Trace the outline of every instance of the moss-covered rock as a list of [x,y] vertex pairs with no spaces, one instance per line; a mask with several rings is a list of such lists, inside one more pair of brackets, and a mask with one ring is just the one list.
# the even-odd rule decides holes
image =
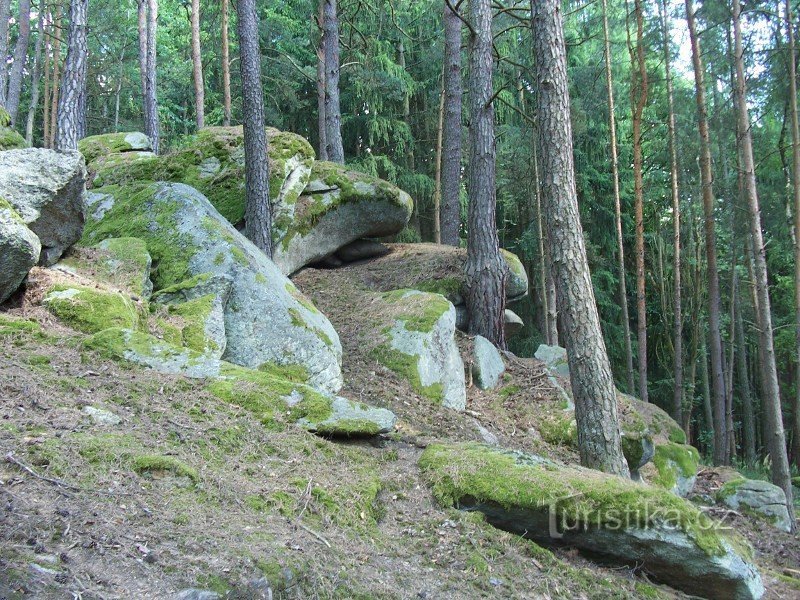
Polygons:
[[91,165],[97,159],[108,155],[135,152],[152,152],[152,145],[150,139],[144,134],[140,132],[120,132],[90,136],[79,141],[78,150],[84,155],[87,165]]
[[21,218],[10,204],[0,197],[0,259],[0,303],[4,302],[7,298],[17,290],[27,276],[31,268],[38,262],[41,249],[41,245],[38,238],[25,224]]
[[687,496],[694,486],[699,464],[699,453],[693,446],[668,442],[661,444],[656,444],[653,462],[656,471],[656,475],[652,477],[651,482],[676,494],[683,497]]
[[75,248],[59,262],[59,269],[70,271],[128,292],[133,295],[146,301],[152,293],[152,284],[150,277],[152,261],[144,241],[137,238],[109,238],[91,248]]
[[770,524],[783,531],[790,532],[792,523],[788,512],[786,496],[781,488],[765,481],[747,479],[739,476],[726,482],[717,493],[717,500],[735,510],[742,511]]
[[444,505],[483,512],[490,523],[549,545],[565,544],[613,561],[632,563],[672,586],[707,598],[760,598],[763,588],[758,572],[752,564],[745,544],[737,537],[722,529],[691,503],[660,489],[643,487],[629,480],[578,467],[567,467],[540,457],[473,444],[430,445],[421,456],[419,464],[437,499]]
[[0,126],[0,151],[5,151],[10,150],[27,148],[28,145],[22,135],[10,127]]
[[44,296],[43,303],[49,311],[65,324],[81,332],[93,334],[112,327],[118,327],[134,329],[139,326],[139,314],[136,306],[128,297],[117,291],[60,283],[56,283]]
[[342,383],[340,364],[341,347],[337,334],[325,316],[287,290],[288,280],[267,257],[219,215],[202,194],[183,184],[158,183],[104,188],[89,194],[89,218],[81,244],[92,245],[110,237],[136,237],[144,240],[155,264],[152,279],[157,290],[183,285],[184,281],[207,274],[229,277],[231,281],[230,295],[224,306],[226,347],[225,358],[230,362],[256,368],[265,363],[303,366],[309,371],[311,385],[330,391],[337,391]]

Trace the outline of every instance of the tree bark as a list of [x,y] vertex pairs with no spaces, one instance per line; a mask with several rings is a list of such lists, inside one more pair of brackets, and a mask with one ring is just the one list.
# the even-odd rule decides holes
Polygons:
[[325,100],[326,142],[327,153],[329,161],[344,164],[344,155],[341,128],[341,114],[339,88],[340,66],[339,33],[339,27],[337,11],[337,0],[323,0],[323,26],[324,30],[323,43],[325,62]]
[[713,391],[714,431],[714,449],[713,460],[716,465],[728,464],[728,443],[725,422],[725,397],[724,364],[725,360],[722,347],[720,318],[721,308],[719,277],[717,264],[715,223],[714,212],[715,205],[709,131],[706,109],[704,74],[698,35],[696,30],[695,15],[692,0],[685,0],[695,78],[696,98],[700,139],[700,164],[703,200],[708,294],[709,330],[711,362],[711,386]]
[[73,150],[77,149],[82,122],[86,119],[80,114],[86,105],[81,101],[81,97],[85,92],[88,56],[87,34],[88,28],[88,0],[72,0],[70,11],[70,22],[67,53],[58,105],[56,141],[54,146],[58,150]]
[[440,215],[441,229],[441,243],[457,247],[460,242],[461,209],[460,204],[461,170],[461,123],[462,101],[461,56],[461,40],[462,22],[445,1],[443,14],[444,30],[444,105],[442,187],[442,198]]
[[63,16],[65,7],[59,3],[56,7],[56,13],[57,15],[54,28],[55,38],[53,46],[53,75],[51,87],[52,96],[50,100],[50,120],[48,145],[47,147],[51,148],[55,147],[55,139],[57,127],[57,119],[59,99],[60,95],[61,69],[62,64],[61,57],[61,39],[63,35]]
[[7,91],[7,71],[8,67],[6,58],[8,54],[8,41],[9,23],[11,11],[11,0],[0,0],[0,57],[4,57],[0,61],[0,106],[6,107]]
[[442,244],[441,237],[441,219],[442,171],[443,135],[445,105],[444,82],[442,82],[442,88],[440,91],[440,99],[438,113],[438,118],[435,162],[436,160],[434,182],[435,186],[434,193],[434,209],[433,213],[434,221],[434,242],[438,244]]
[[714,432],[714,411],[712,405],[710,381],[708,363],[708,348],[705,336],[703,336],[700,360],[701,360],[701,378],[703,399],[704,419],[707,430],[711,435],[711,447],[713,452]]
[[146,114],[149,121],[146,128],[146,132],[150,139],[154,154],[159,154],[160,144],[159,118],[157,98],[156,70],[157,60],[157,34],[158,0],[147,0],[148,4],[147,31],[147,51],[146,72],[147,94],[146,102],[149,108]]
[[202,58],[200,34],[200,0],[192,0],[191,15],[191,41],[193,72],[193,77],[195,96],[195,114],[196,126],[198,130],[204,127],[205,120],[204,103],[205,97]]
[[43,132],[42,143],[43,147],[49,148],[50,129],[50,113],[51,91],[51,63],[52,45],[51,41],[53,34],[53,29],[52,14],[48,12],[49,22],[46,31],[45,52],[44,75],[43,111],[42,126]]
[[627,477],[629,471],[621,449],[616,392],[599,320],[587,259],[582,227],[579,216],[575,180],[565,46],[562,24],[561,4],[559,0],[532,0],[532,30],[538,86],[539,152],[542,162],[542,197],[558,303],[563,321],[563,336],[567,353],[574,399],[581,464],[585,466]]
[[754,249],[756,283],[759,302],[759,341],[762,348],[762,383],[763,391],[762,404],[769,432],[767,443],[772,463],[771,471],[773,483],[784,490],[790,516],[794,522],[791,475],[788,460],[781,408],[780,393],[775,358],[765,247],[762,234],[759,202],[757,190],[750,124],[746,99],[746,83],[744,74],[743,51],[740,20],[741,10],[740,0],[733,0],[733,23],[735,43],[736,88],[738,123],[741,140],[741,149],[744,190],[747,198],[750,217],[750,226]]
[[674,358],[673,362],[674,386],[672,416],[678,423],[682,423],[683,385],[683,323],[681,289],[681,214],[679,190],[677,148],[673,87],[671,70],[670,29],[666,0],[662,0],[661,8],[662,14],[662,28],[664,43],[664,63],[668,110],[668,127],[670,162],[670,178],[673,220],[673,338]]
[[735,325],[736,329],[736,337],[738,342],[737,367],[740,397],[742,408],[743,428],[742,433],[744,456],[745,463],[752,466],[756,460],[755,440],[756,434],[753,401],[748,373],[747,356],[746,351],[747,347],[744,332],[741,302],[740,298],[741,292],[736,295]]
[[231,92],[229,35],[228,31],[229,27],[229,0],[222,0],[221,13],[221,38],[222,48],[221,53],[223,85],[223,125],[227,127],[231,125]]
[[35,118],[38,105],[40,84],[42,68],[42,56],[45,34],[46,10],[46,0],[40,0],[38,12],[37,35],[34,54],[34,65],[31,80],[31,98],[26,120],[26,142],[29,146],[33,146],[33,137]]
[[269,172],[262,86],[261,79],[261,55],[259,39],[259,23],[255,0],[239,0],[237,26],[240,50],[240,64],[242,84],[243,126],[244,131],[246,200],[245,213],[246,227],[245,232],[248,238],[268,256],[272,257],[271,220],[271,208],[269,194]]
[[471,120],[469,132],[470,154],[467,259],[465,266],[467,292],[466,297],[470,333],[484,336],[499,348],[505,348],[504,322],[505,288],[509,269],[500,253],[496,222],[496,155],[492,78],[492,13],[490,0],[470,0],[470,17],[474,30],[470,38],[469,96]]
[[148,8],[147,0],[138,0],[137,5],[137,20],[138,34],[140,82],[142,98],[144,125],[145,133],[149,136],[148,129],[150,123],[149,112],[147,80],[147,55],[148,33],[148,22],[147,20]]
[[325,65],[324,18],[324,4],[325,0],[319,0],[319,13],[318,17],[319,41],[319,45],[317,51],[317,76],[316,80],[317,94],[318,118],[318,128],[319,146],[318,159],[322,161],[328,161],[326,128],[327,124],[326,118]]
[[31,0],[19,0],[19,31],[14,53],[14,58],[9,77],[6,104],[6,108],[11,118],[12,127],[16,125],[18,114],[22,85],[23,73],[27,58],[30,33],[30,22]]
[[619,164],[618,155],[612,68],[607,0],[602,0],[604,51],[605,72],[609,113],[609,123],[612,177],[615,213],[615,225],[617,240],[617,256],[619,284],[619,297],[625,349],[627,385],[629,393],[635,389],[634,379],[633,356],[631,343],[630,320],[628,308],[626,276],[620,192]]

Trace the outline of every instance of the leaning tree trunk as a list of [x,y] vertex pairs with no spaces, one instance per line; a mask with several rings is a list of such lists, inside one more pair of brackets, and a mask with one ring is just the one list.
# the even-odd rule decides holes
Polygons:
[[616,392],[599,320],[586,253],[584,237],[577,204],[565,48],[560,0],[536,0],[531,2],[532,14],[532,30],[538,88],[539,150],[543,206],[559,309],[563,320],[563,336],[568,358],[576,416],[579,448],[582,465],[627,477],[629,472],[621,447]]
[[87,34],[88,28],[88,0],[72,0],[70,11],[70,22],[67,53],[58,105],[57,127],[55,147],[58,150],[76,150],[78,145],[80,130],[85,119],[80,113],[82,107],[86,104],[82,102],[81,97],[85,92],[88,56]]
[[0,57],[4,57],[0,62],[0,106],[5,107],[7,95],[7,63],[6,58],[8,54],[8,42],[9,22],[11,10],[11,0],[0,0]]
[[619,299],[621,311],[626,360],[626,371],[628,391],[632,392],[635,388],[634,380],[633,357],[631,343],[630,320],[628,308],[625,261],[620,192],[619,168],[612,70],[607,0],[602,1],[603,20],[604,50],[605,71],[609,114],[609,122],[612,176],[615,211],[615,225],[617,240],[617,257],[619,276]]
[[457,247],[460,242],[460,229],[461,217],[460,198],[461,176],[461,123],[462,101],[461,56],[461,20],[445,0],[443,17],[444,23],[444,75],[443,83],[444,93],[443,150],[442,173],[442,195],[440,216],[441,232],[441,243]]
[[19,108],[24,68],[26,63],[30,34],[30,22],[31,0],[19,0],[19,32],[14,53],[14,60],[9,77],[6,108],[11,118],[12,127],[16,125]]
[[327,140],[326,130],[327,126],[325,99],[326,101],[325,86],[325,61],[324,24],[324,4],[325,0],[319,0],[319,13],[318,18],[319,40],[319,45],[317,51],[317,73],[316,82],[317,96],[318,118],[318,128],[319,146],[318,159],[322,161],[328,161]]
[[42,55],[45,36],[46,6],[46,0],[40,0],[39,7],[37,30],[37,36],[34,54],[34,66],[31,78],[31,98],[26,120],[26,133],[25,137],[27,145],[32,147],[36,111],[38,106],[39,96],[39,91],[42,69]]
[[685,0],[687,19],[690,36],[695,83],[700,141],[700,163],[704,216],[707,269],[709,328],[711,363],[711,384],[713,395],[714,464],[723,465],[728,463],[728,445],[725,420],[725,405],[724,358],[721,337],[721,326],[720,322],[721,306],[719,278],[717,263],[716,238],[714,212],[715,204],[709,131],[706,108],[704,74],[699,41],[696,29],[695,16],[692,0]]
[[467,294],[466,300],[470,333],[483,336],[500,348],[505,348],[504,321],[505,287],[508,274],[508,268],[500,252],[496,223],[496,154],[492,81],[492,12],[490,0],[470,0],[470,19],[474,28],[470,40],[469,92],[471,121],[470,138],[469,198],[467,256],[465,267]]
[[229,24],[229,0],[222,0],[221,15],[221,42],[222,46],[221,53],[222,68],[223,88],[223,125],[227,127],[231,125],[231,84],[230,77],[229,36],[228,32]]
[[205,120],[204,103],[205,97],[202,58],[200,34],[200,0],[192,0],[191,15],[191,41],[193,72],[193,79],[195,95],[195,114],[196,126],[198,130],[203,128]]
[[765,248],[761,226],[760,209],[757,191],[750,124],[746,99],[746,88],[740,18],[741,8],[739,0],[733,0],[733,22],[735,45],[736,88],[738,121],[741,144],[741,153],[744,189],[749,209],[751,234],[754,246],[755,271],[757,291],[759,302],[759,340],[762,351],[762,384],[763,392],[762,405],[768,428],[769,437],[767,442],[772,464],[772,482],[784,489],[790,516],[794,521],[791,473],[789,467],[781,408],[780,391],[776,367]]
[[339,29],[337,10],[337,0],[320,0],[324,2],[323,11],[323,27],[324,31],[323,40],[323,45],[325,60],[325,101],[326,141],[327,153],[329,161],[344,164],[344,155],[341,128],[341,116],[339,86],[340,68]]
[[239,0],[237,29],[239,38],[244,140],[245,150],[245,172],[246,204],[245,208],[246,234],[249,239],[268,256],[272,257],[271,222],[271,210],[269,194],[269,174],[262,85],[261,80],[261,54],[259,40],[259,28],[255,0]]

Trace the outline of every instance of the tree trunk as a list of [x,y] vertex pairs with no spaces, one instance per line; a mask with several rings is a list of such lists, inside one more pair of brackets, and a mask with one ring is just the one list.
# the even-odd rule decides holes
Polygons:
[[221,38],[222,48],[221,52],[223,85],[223,125],[227,127],[231,125],[231,93],[229,43],[229,0],[222,0],[221,13]]
[[54,146],[58,150],[77,150],[81,126],[85,119],[80,113],[85,104],[80,100],[85,91],[87,72],[88,47],[87,42],[88,20],[88,0],[72,0],[70,11],[70,21],[67,53],[58,105],[56,141]]
[[575,409],[581,463],[585,466],[624,476],[630,474],[621,449],[616,392],[599,320],[587,259],[582,227],[579,217],[575,179],[565,47],[562,24],[561,4],[560,0],[531,0],[532,30],[538,86],[539,152],[542,162],[542,197],[558,303],[563,321],[563,335],[568,358]]
[[708,361],[708,350],[705,336],[703,336],[700,360],[701,360],[701,377],[703,400],[704,418],[707,432],[712,436],[710,441],[713,453],[714,429],[714,413],[712,405]]
[[6,108],[11,118],[12,127],[16,125],[19,107],[22,85],[23,73],[27,58],[30,33],[30,22],[31,0],[19,0],[19,31],[14,53],[14,59],[9,77],[6,104]]
[[677,148],[674,105],[673,85],[671,72],[670,31],[666,0],[662,0],[661,8],[662,14],[662,27],[664,42],[664,61],[668,111],[668,127],[670,162],[670,176],[673,218],[673,258],[674,262],[673,273],[673,336],[674,358],[673,364],[674,380],[674,387],[672,411],[672,416],[678,423],[682,423],[683,383],[683,323],[681,291],[681,244],[680,221],[681,217],[678,172]]
[[137,20],[139,51],[139,64],[144,126],[145,133],[149,135],[148,129],[150,121],[149,114],[147,79],[147,55],[148,33],[148,22],[147,20],[148,8],[147,0],[138,0],[137,7]]
[[203,128],[205,120],[204,105],[204,101],[205,97],[202,58],[200,34],[200,0],[192,0],[191,15],[191,41],[193,72],[193,77],[195,96],[195,114],[196,126],[198,130]]
[[736,304],[735,317],[736,335],[739,347],[737,352],[738,376],[743,423],[743,433],[742,437],[745,463],[752,466],[756,461],[755,440],[756,435],[753,402],[749,381],[746,348],[746,340],[744,332],[740,292],[736,296]]
[[441,229],[441,243],[457,247],[460,242],[461,209],[460,204],[461,170],[461,123],[462,101],[461,56],[461,38],[462,22],[445,1],[443,18],[444,22],[444,105],[442,187],[442,199],[440,215]]
[[490,0],[470,0],[470,17],[474,30],[470,38],[469,94],[471,121],[469,132],[470,148],[469,193],[467,259],[465,267],[467,293],[466,298],[470,333],[484,336],[499,348],[505,348],[504,323],[505,287],[509,269],[500,253],[496,222],[496,154],[492,78],[492,14]]
[[344,164],[344,155],[341,128],[341,116],[339,86],[340,69],[339,44],[339,27],[337,11],[337,0],[322,0],[323,4],[323,26],[324,30],[323,45],[325,60],[325,98],[326,144],[328,159],[333,162]]
[[239,38],[245,156],[246,204],[245,208],[246,234],[249,239],[268,256],[272,257],[271,220],[271,208],[269,194],[269,172],[264,114],[263,95],[261,80],[261,59],[258,17],[255,0],[239,0],[237,29]]
[[706,109],[704,74],[692,0],[685,0],[688,26],[690,35],[695,82],[700,140],[700,168],[701,172],[707,269],[709,328],[711,363],[711,384],[713,392],[714,428],[714,464],[723,465],[728,463],[728,443],[725,422],[725,397],[724,364],[725,360],[722,347],[720,318],[721,308],[719,278],[716,251],[716,238],[714,214],[715,203],[709,133]]
[[616,125],[611,56],[607,0],[602,1],[605,73],[609,113],[609,123],[613,187],[615,212],[615,224],[617,240],[617,254],[619,285],[619,298],[625,348],[626,362],[626,371],[628,391],[632,392],[635,388],[634,379],[633,356],[631,344],[630,319],[628,309],[626,276],[622,222]]
[[42,56],[45,34],[46,8],[46,0],[40,0],[38,12],[37,35],[34,54],[34,66],[31,78],[31,98],[26,121],[26,142],[29,146],[33,146],[33,138],[35,118],[38,105],[40,84],[42,68]]
[[325,72],[324,15],[324,0],[319,0],[319,13],[318,17],[319,41],[319,45],[317,51],[317,76],[316,80],[317,94],[318,118],[318,128],[319,146],[318,159],[322,161],[328,161],[326,126],[327,128],[326,113]]
[[800,466],[800,238],[800,192],[800,127],[797,104],[797,74],[795,50],[795,43],[790,0],[785,2],[787,32],[789,51],[789,88],[792,140],[792,185],[794,200],[794,228],[795,232],[794,255],[795,262],[794,267],[795,288],[794,292],[795,306],[795,317],[796,355],[798,362],[796,369],[795,393],[793,399],[793,419],[792,454],[795,464]]
[[445,104],[445,98],[443,86],[445,82],[442,82],[442,88],[440,92],[440,98],[438,114],[437,139],[436,141],[435,170],[434,209],[433,213],[434,223],[434,242],[438,244],[442,244],[441,235],[441,219],[442,173],[443,135]]
[[7,89],[7,69],[8,67],[6,58],[8,54],[8,41],[9,23],[11,11],[11,0],[0,0],[0,57],[3,57],[0,61],[0,106],[6,107]]
[[738,122],[741,141],[744,184],[750,215],[750,226],[754,247],[756,284],[759,301],[759,341],[762,348],[762,380],[763,391],[762,404],[769,431],[767,443],[772,463],[772,482],[784,490],[790,515],[793,521],[792,483],[788,460],[781,408],[779,387],[773,342],[773,334],[765,248],[762,234],[759,201],[757,191],[750,125],[747,107],[740,20],[741,8],[739,0],[733,0],[733,21],[735,44],[736,87]]
[[159,117],[157,99],[156,74],[157,56],[157,47],[156,43],[158,10],[158,0],[147,0],[148,4],[147,33],[147,51],[146,72],[147,94],[146,102],[149,107],[146,114],[149,121],[146,127],[146,133],[150,138],[154,154],[159,154],[160,144]]
[[54,28],[52,20],[52,14],[48,13],[49,18],[49,25],[47,28],[45,47],[44,78],[43,115],[42,122],[43,135],[42,140],[42,146],[49,149],[50,129],[50,113],[51,91],[51,55],[53,50],[51,40],[54,32]]

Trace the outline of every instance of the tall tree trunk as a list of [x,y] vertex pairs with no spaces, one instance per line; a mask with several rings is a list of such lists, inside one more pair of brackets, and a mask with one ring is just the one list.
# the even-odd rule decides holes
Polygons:
[[35,117],[38,106],[40,81],[42,68],[42,56],[45,33],[46,11],[46,0],[40,0],[38,12],[37,35],[34,54],[34,65],[31,80],[31,98],[27,115],[26,124],[26,142],[29,146],[33,146],[33,137]]
[[82,119],[80,112],[85,106],[81,100],[81,95],[85,93],[88,56],[87,34],[88,28],[88,0],[72,0],[70,11],[70,22],[67,53],[58,106],[58,116],[55,149],[60,150],[72,150],[77,149]]
[[537,130],[534,128],[534,137],[532,151],[532,159],[534,178],[535,201],[537,228],[537,239],[539,254],[540,282],[542,298],[542,308],[544,316],[544,331],[546,343],[552,346],[558,346],[557,309],[555,287],[552,275],[552,269],[549,250],[549,244],[543,225],[541,182],[539,165],[538,148],[538,139]]
[[740,398],[742,407],[743,427],[743,440],[744,460],[750,466],[756,462],[755,439],[756,435],[753,402],[749,381],[746,348],[746,339],[744,333],[741,300],[740,302],[741,291],[736,296],[736,306],[735,315],[736,337],[738,341],[737,364]]
[[725,398],[724,364],[725,360],[722,347],[720,318],[721,308],[719,277],[717,263],[715,221],[714,217],[715,199],[713,191],[713,180],[709,132],[706,108],[704,74],[698,35],[696,29],[695,15],[692,0],[685,0],[695,79],[696,97],[700,138],[700,162],[703,200],[708,294],[709,329],[711,364],[711,384],[713,392],[714,430],[714,449],[713,460],[716,465],[728,464],[728,445],[725,422]]
[[221,52],[223,87],[223,125],[227,127],[231,125],[231,92],[229,34],[229,0],[222,0],[221,13],[221,38],[222,48]]
[[324,3],[323,16],[323,26],[324,30],[323,43],[325,62],[325,99],[326,143],[327,153],[329,161],[344,164],[344,155],[341,128],[341,114],[339,88],[340,66],[339,33],[339,25],[337,11],[337,0],[320,0]]
[[436,160],[435,169],[434,209],[433,213],[434,223],[434,242],[438,244],[442,244],[441,237],[441,218],[440,214],[441,210],[442,170],[443,138],[444,117],[445,107],[444,83],[442,80],[442,88],[440,94],[440,99],[438,113],[438,119],[435,162]]
[[149,114],[147,79],[147,55],[148,33],[148,22],[147,18],[148,10],[148,0],[138,0],[137,5],[137,25],[138,29],[139,63],[140,81],[141,89],[144,127],[145,133],[149,135],[148,129],[150,121]]
[[56,5],[56,19],[54,28],[55,36],[55,40],[53,46],[53,74],[51,86],[50,115],[49,136],[47,146],[49,149],[55,147],[55,139],[57,127],[57,119],[61,82],[61,39],[63,36],[63,15],[66,8],[59,0]]
[[500,348],[505,348],[504,322],[505,288],[508,275],[508,268],[500,252],[496,223],[496,154],[492,79],[492,12],[490,0],[470,0],[470,20],[474,29],[470,38],[469,94],[471,121],[469,132],[470,148],[467,260],[465,266],[467,294],[466,300],[470,333],[483,336]]
[[325,54],[324,31],[324,4],[325,0],[319,0],[319,13],[318,18],[319,40],[319,45],[317,51],[317,76],[316,80],[317,94],[318,120],[318,130],[319,144],[318,159],[322,161],[328,161],[327,134],[325,80]]
[[22,85],[23,73],[27,58],[30,33],[30,22],[31,0],[19,0],[19,31],[14,53],[14,60],[9,77],[6,104],[6,108],[11,118],[12,127],[16,125],[19,107]]
[[662,0],[661,8],[662,12],[662,27],[664,42],[664,60],[668,110],[668,128],[670,159],[670,174],[673,220],[673,258],[674,262],[673,293],[673,336],[674,358],[673,364],[674,380],[674,387],[672,411],[672,416],[678,423],[682,423],[683,381],[683,323],[681,291],[681,221],[675,117],[673,87],[671,71],[670,32],[669,19],[666,0]]
[[633,164],[635,207],[636,272],[637,288],[638,390],[641,401],[648,402],[647,375],[647,346],[644,233],[643,208],[644,203],[643,190],[642,119],[647,100],[648,84],[643,41],[643,16],[641,0],[634,0],[636,24],[636,44],[635,49],[631,46],[630,27],[628,27],[628,44],[631,60],[631,97],[633,140]]
[[793,419],[792,454],[796,465],[800,466],[800,238],[800,192],[800,127],[797,104],[797,74],[795,50],[795,41],[790,0],[786,0],[785,7],[785,14],[789,52],[789,88],[792,140],[792,185],[794,200],[794,228],[795,232],[794,253],[794,266],[795,288],[794,292],[795,306],[795,317],[796,355],[798,362],[796,369],[795,393],[793,400]]
[[560,0],[536,0],[531,3],[532,13],[532,30],[538,87],[539,155],[542,160],[542,198],[558,302],[563,321],[563,335],[568,358],[576,416],[579,448],[582,465],[627,477],[629,471],[621,449],[616,392],[599,320],[587,259],[582,227],[579,216],[576,191],[565,48]]
[[158,0],[147,0],[148,4],[147,29],[146,75],[147,91],[146,102],[149,108],[146,113],[148,121],[146,134],[150,137],[153,153],[159,154],[160,144],[159,117],[157,99],[156,69],[157,61],[157,36]]
[[759,308],[759,341],[762,348],[762,380],[763,391],[762,404],[769,431],[767,443],[772,461],[772,481],[785,491],[790,516],[794,521],[791,474],[789,467],[780,401],[780,391],[775,360],[772,323],[765,250],[761,226],[760,209],[757,191],[750,124],[747,107],[740,20],[741,8],[739,0],[733,0],[733,21],[735,44],[736,88],[738,120],[741,142],[744,183],[750,216],[750,226],[755,252],[755,270]]
[[605,72],[609,113],[609,123],[615,216],[615,225],[617,240],[617,254],[619,286],[619,297],[625,349],[628,391],[632,393],[635,388],[634,379],[633,354],[631,343],[630,320],[628,306],[624,246],[620,192],[620,184],[614,97],[610,40],[610,33],[607,0],[602,0]]
[[441,243],[457,247],[460,242],[461,209],[460,204],[461,170],[461,123],[462,101],[461,56],[461,40],[462,22],[445,0],[443,17],[444,23],[444,107],[442,185],[442,198],[440,215],[441,229]]
[[119,68],[119,74],[114,99],[115,99],[114,106],[114,132],[119,132],[120,102],[121,92],[124,78],[123,73],[126,50],[124,46],[120,55],[118,70]]
[[701,359],[701,377],[703,400],[704,418],[707,432],[711,434],[712,438],[710,441],[712,453],[713,452],[714,432],[714,411],[712,405],[710,382],[708,363],[708,349],[705,335],[702,335]]
[[196,126],[198,130],[204,127],[205,120],[204,103],[205,97],[203,71],[200,32],[200,0],[192,0],[191,15],[191,41],[193,72],[193,77],[195,96],[195,114]]
[[42,146],[49,149],[50,129],[50,114],[51,92],[51,57],[53,49],[51,41],[54,30],[54,26],[52,20],[52,14],[48,13],[49,18],[48,26],[46,30],[46,40],[44,70],[43,118],[42,119],[42,127],[43,131]]
[[272,257],[271,222],[271,208],[269,194],[269,173],[262,87],[261,80],[261,55],[259,39],[259,23],[255,0],[239,0],[237,28],[239,37],[245,155],[246,206],[245,205],[246,233],[247,237],[268,256]]
[[9,23],[11,11],[11,0],[0,0],[0,58],[0,88],[0,106],[6,107],[7,89],[7,67],[8,43]]

